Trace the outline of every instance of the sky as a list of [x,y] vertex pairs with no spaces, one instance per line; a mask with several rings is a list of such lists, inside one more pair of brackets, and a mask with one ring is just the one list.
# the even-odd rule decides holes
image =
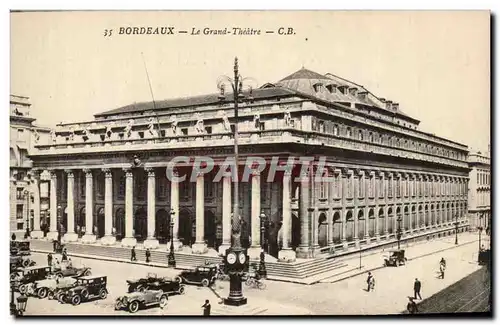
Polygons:
[[[487,11],[394,12],[370,11],[320,11],[298,12],[243,11],[181,12],[172,11],[133,12],[35,12],[11,14],[11,76],[10,93],[31,97],[32,114],[40,125],[52,126],[60,122],[91,121],[94,114],[136,102],[150,101],[152,97],[145,71],[145,61],[155,100],[196,95],[216,92],[218,76],[232,74],[234,56],[238,57],[242,76],[254,78],[259,85],[278,81],[302,67],[324,74],[332,73],[362,85],[376,95],[400,103],[401,111],[421,121],[420,130],[468,145],[471,150],[487,151],[490,140],[490,17]],[[261,31],[262,35],[190,35],[191,29],[222,29],[228,27],[252,28]],[[175,35],[118,35],[120,27],[174,27]],[[277,35],[279,27],[294,28],[294,35]],[[105,29],[113,29],[111,37],[104,37]],[[177,30],[187,30],[189,34],[178,34]],[[275,34],[266,34],[265,30],[274,30]]]

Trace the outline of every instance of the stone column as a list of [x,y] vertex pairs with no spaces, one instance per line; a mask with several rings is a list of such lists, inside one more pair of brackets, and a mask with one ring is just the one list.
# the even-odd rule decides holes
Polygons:
[[248,250],[248,254],[250,258],[255,259],[259,259],[261,250],[260,239],[260,222],[261,204],[260,191],[261,186],[260,183],[260,172],[256,171],[252,171],[251,190],[251,246]]
[[282,232],[282,249],[278,253],[278,259],[282,261],[292,262],[296,260],[296,255],[295,251],[290,248],[291,234],[291,175],[289,172],[285,172],[283,176],[282,210],[283,215]]
[[327,183],[328,187],[328,203],[329,207],[327,221],[328,222],[327,231],[328,235],[327,236],[327,246],[331,246],[330,247],[334,245],[334,239],[333,241],[334,233],[334,225],[333,218],[334,212],[333,208],[334,200],[334,178],[335,176],[333,170],[328,170],[328,178],[329,182]]
[[136,238],[133,235],[134,224],[133,211],[133,190],[134,178],[132,169],[128,168],[124,168],[126,178],[126,182],[125,187],[126,187],[125,200],[125,237],[122,241],[122,246],[127,247],[131,247],[136,246],[137,242]]
[[49,232],[47,235],[47,239],[52,240],[57,240],[58,236],[58,217],[57,212],[58,214],[57,203],[57,175],[55,170],[50,170],[50,223]]
[[386,188],[385,195],[385,202],[386,204],[384,208],[385,220],[385,228],[384,235],[386,236],[386,240],[389,239],[389,230],[388,232],[390,219],[388,213],[390,205],[389,202],[389,185],[392,189],[392,196],[394,193],[394,188],[393,183],[391,183],[393,180],[393,174],[389,173],[388,172],[387,179],[384,179],[384,187]]
[[196,179],[196,240],[192,247],[192,252],[196,254],[203,254],[207,252],[207,246],[204,239],[204,173],[198,172]]
[[43,238],[43,233],[40,228],[40,190],[39,186],[40,182],[40,170],[32,170],[33,178],[33,182],[31,186],[31,192],[32,190],[34,200],[33,205],[33,230],[31,233],[31,238]]
[[230,247],[231,241],[231,209],[232,211],[231,202],[231,176],[224,176],[222,180],[223,184],[222,205],[222,243],[219,247],[219,254],[225,255],[225,251]]
[[376,174],[375,172],[375,177],[379,177],[378,182],[376,178],[375,184],[375,188],[374,190],[376,206],[375,211],[375,237],[377,241],[380,239],[380,234],[379,230],[380,224],[379,216],[380,198],[380,189],[384,190],[383,189],[383,185],[384,173],[380,171],[379,170]]
[[[178,171],[174,168],[172,172],[172,179],[170,179],[170,188],[171,190],[170,195],[171,195],[170,199],[171,209],[170,208],[171,213],[171,217],[174,223],[173,226],[173,233],[174,251],[178,250],[182,247],[182,243],[180,241],[178,236],[179,230],[180,215],[179,200],[179,182],[174,178],[179,176]],[[169,177],[168,173],[166,177]],[[168,247],[170,248],[170,244]]]
[[105,205],[104,209],[105,215],[105,224],[104,222],[105,230],[105,235],[101,239],[101,243],[104,245],[113,245],[116,241],[116,237],[112,233],[112,222],[113,214],[112,216],[113,196],[113,191],[112,186],[113,188],[112,171],[106,168],[101,171],[105,173]]
[[299,204],[301,235],[299,246],[297,248],[297,256],[301,258],[310,258],[310,249],[309,245],[310,235],[309,237],[310,229],[309,213],[310,195],[310,191],[309,166],[310,166],[309,162],[304,162],[301,169],[300,180],[300,195]]
[[84,169],[83,171],[85,174],[85,213],[86,211],[85,220],[85,233],[82,239],[82,243],[92,243],[96,242],[96,234],[93,234],[94,225],[93,224],[93,175],[91,169]]
[[339,176],[341,180],[341,190],[342,200],[341,204],[342,208],[342,230],[341,243],[343,244],[343,248],[346,249],[348,248],[347,239],[346,241],[347,225],[346,201],[348,190],[347,191],[348,184],[346,183],[350,180],[348,179],[349,175],[349,170],[345,168],[342,168]]
[[75,224],[74,201],[74,174],[72,170],[64,170],[67,174],[67,231],[62,240],[64,242],[72,242],[78,240],[78,235],[75,231]]
[[[145,168],[147,175],[147,238],[144,242],[144,248],[155,249],[159,247],[159,242],[155,236],[155,229],[156,197],[156,185],[155,172],[153,168]],[[170,230],[170,224],[167,225],[169,232]]]

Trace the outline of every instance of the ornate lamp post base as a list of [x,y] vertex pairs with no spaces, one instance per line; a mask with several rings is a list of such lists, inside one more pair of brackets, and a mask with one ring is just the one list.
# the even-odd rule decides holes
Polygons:
[[[242,285],[241,276],[242,272],[238,271],[229,271],[230,283],[230,289],[229,296],[224,299],[224,304],[231,306],[239,306],[247,304],[247,298],[243,296],[242,289]],[[231,247],[227,252],[227,255],[234,253],[237,257],[240,253],[244,253],[243,249],[238,247],[236,248]]]

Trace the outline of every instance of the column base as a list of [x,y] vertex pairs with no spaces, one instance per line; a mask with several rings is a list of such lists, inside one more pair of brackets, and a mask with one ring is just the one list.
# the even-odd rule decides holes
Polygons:
[[49,233],[48,231],[46,238],[48,239],[46,240],[51,240],[51,241],[59,239],[58,238],[58,232],[54,231],[50,231]]
[[208,250],[206,243],[194,243],[192,246],[192,253],[195,254],[203,254],[207,252]]
[[70,242],[74,242],[78,240],[78,234],[74,233],[66,233],[62,238],[61,242],[62,241],[64,243]]
[[262,248],[258,246],[250,246],[252,247],[248,248],[247,253],[250,259],[256,260],[260,260],[260,254],[262,250]]
[[108,246],[114,245],[116,242],[116,238],[114,236],[110,235],[106,235],[100,239],[100,243],[103,245]]
[[44,234],[43,231],[39,230],[35,230],[31,232],[31,237],[34,239],[40,239],[44,238]]
[[86,234],[82,237],[81,241],[82,243],[87,244],[92,244],[96,242],[97,241],[96,236],[97,235],[90,234]]
[[133,247],[137,245],[137,242],[136,238],[132,237],[127,237],[122,239],[121,244],[122,247]]
[[283,249],[278,252],[278,260],[281,262],[294,262],[296,259],[296,254],[294,250],[290,249]]
[[[177,239],[174,239],[173,243],[174,249],[174,251],[179,251],[181,250],[183,246],[182,242]],[[171,243],[169,241],[167,245],[167,250],[170,251],[170,247]]]
[[225,256],[226,250],[230,248],[230,244],[224,244],[220,245],[218,249],[219,255]]
[[159,247],[159,241],[156,239],[152,238],[150,239],[146,239],[144,242],[144,248],[147,249],[155,249]]
[[296,253],[297,257],[306,259],[311,258],[311,252],[309,247],[300,247],[300,245],[297,249]]

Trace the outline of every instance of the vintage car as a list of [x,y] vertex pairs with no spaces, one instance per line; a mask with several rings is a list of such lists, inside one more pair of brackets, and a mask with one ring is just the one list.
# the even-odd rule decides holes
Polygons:
[[70,303],[73,305],[78,305],[82,302],[88,301],[96,298],[101,299],[105,299],[108,293],[106,285],[107,283],[107,276],[84,276],[77,279],[77,284],[69,289],[63,290],[60,291],[57,296],[59,302],[64,303]]
[[215,283],[217,272],[217,266],[213,264],[199,266],[192,270],[187,270],[183,271],[174,278],[174,281],[181,283],[200,285],[207,287]]
[[18,269],[11,273],[11,279],[14,283],[14,289],[18,289],[21,294],[26,294],[28,287],[28,285],[37,281],[42,280],[46,278],[50,275],[51,268],[48,266],[33,266],[25,268]]
[[396,266],[405,265],[407,260],[405,256],[405,250],[390,250],[388,251],[389,255],[384,256],[384,266]]
[[146,287],[147,290],[161,290],[166,293],[170,295],[173,294],[184,294],[185,290],[185,286],[177,281],[169,279],[163,278],[155,282],[149,283]]
[[51,275],[48,279],[40,280],[35,282],[33,290],[35,295],[42,299],[48,296],[53,297],[55,292],[59,289],[67,288],[72,287],[76,285],[77,279],[73,277],[66,277],[60,278],[55,275]]
[[23,268],[36,265],[36,262],[30,259],[29,257],[20,255],[15,255],[17,256],[10,256],[10,268],[11,272],[19,268]]
[[147,276],[148,277],[131,280],[127,280],[128,286],[128,292],[131,293],[129,292],[141,291],[145,289],[148,284],[156,282],[163,279],[163,278],[157,276],[157,274],[153,273],[148,273]]
[[151,290],[147,289],[140,292],[133,292],[117,298],[115,304],[115,310],[127,309],[129,312],[133,313],[137,312],[140,308],[144,308],[154,306],[158,306],[163,309],[167,304],[168,300],[168,294],[160,290]]
[[89,276],[93,273],[91,273],[91,269],[88,267],[83,267],[79,268],[75,267],[67,267],[65,268],[58,268],[53,271],[56,277],[62,278],[65,277],[74,277]]
[[27,240],[16,240],[12,241],[11,239],[10,244],[10,255],[12,256],[16,256],[20,255],[21,256],[26,255],[30,255],[31,254],[30,247],[30,242]]

